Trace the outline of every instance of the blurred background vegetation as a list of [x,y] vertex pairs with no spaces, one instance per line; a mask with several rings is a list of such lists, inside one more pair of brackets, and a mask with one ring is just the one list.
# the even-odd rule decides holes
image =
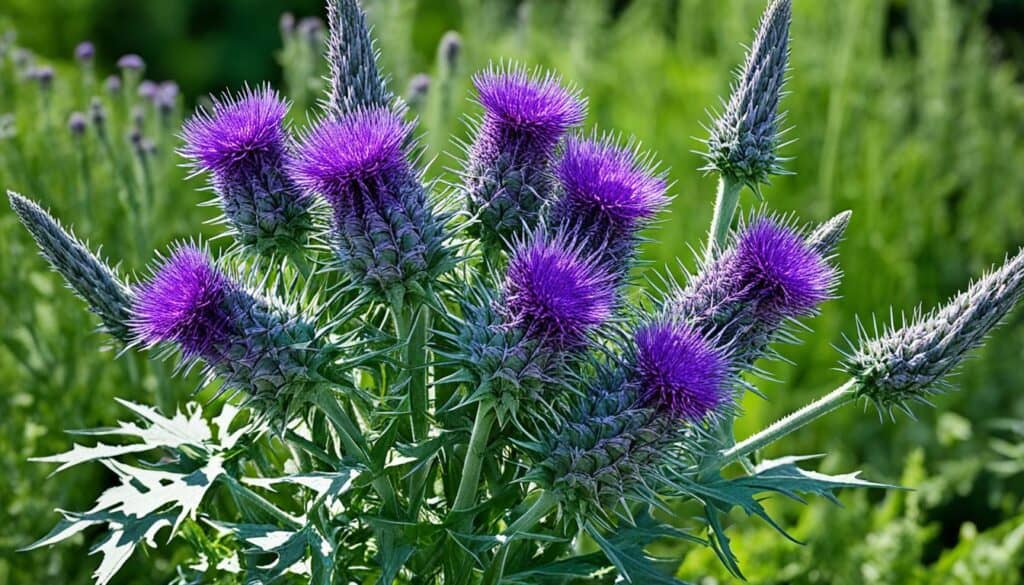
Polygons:
[[[867,322],[938,303],[1024,241],[1024,2],[1013,0],[848,0],[841,2],[795,0],[791,92],[784,102],[796,142],[786,149],[794,175],[780,178],[765,192],[768,205],[811,221],[851,208],[855,214],[839,260],[845,274],[841,300],[829,303],[802,345],[785,349],[792,364],[769,364],[778,382],[758,382],[769,400],[749,396],[737,432],[743,436],[841,381],[835,367],[859,316]],[[320,0],[240,0],[152,2],[121,0],[5,0],[0,8],[0,31],[13,30],[0,57],[0,185],[36,198],[132,272],[143,269],[151,250],[183,236],[216,234],[199,180],[186,181],[174,150],[180,118],[209,93],[267,79],[296,99],[295,122],[302,124],[320,91],[322,29],[304,17],[321,16]],[[714,180],[696,172],[706,110],[725,95],[764,0],[583,0],[515,2],[507,0],[366,0],[395,89],[403,93],[418,72],[432,76],[429,91],[411,100],[423,123],[425,148],[435,174],[456,163],[449,136],[465,136],[461,115],[475,110],[466,97],[472,72],[502,57],[551,67],[582,88],[590,101],[589,125],[637,136],[669,167],[676,199],[644,252],[653,267],[678,271],[676,257],[690,267],[710,219]],[[843,505],[770,502],[803,546],[788,542],[755,520],[738,518],[729,531],[747,577],[755,583],[1020,583],[1024,562],[1024,311],[1018,311],[956,379],[959,391],[936,398],[936,410],[918,409],[919,420],[879,420],[875,413],[850,407],[786,441],[786,453],[827,453],[820,466],[828,472],[862,468],[869,478],[914,487],[912,492],[843,494]],[[13,552],[46,532],[55,519],[52,508],[83,509],[112,478],[104,469],[83,467],[48,480],[49,467],[26,459],[63,450],[75,439],[62,431],[108,424],[125,414],[111,397],[153,401],[160,392],[185,400],[198,380],[168,380],[167,372],[133,356],[96,355],[104,342],[80,303],[50,274],[12,214],[0,209],[0,502],[5,528],[0,534],[0,583],[85,583],[98,560],[84,556],[86,542],[27,554]],[[146,59],[145,78],[177,81],[182,94],[163,109],[139,96],[130,74],[120,95],[102,86],[120,54],[132,52]],[[179,550],[160,548],[126,566],[118,582],[149,583],[171,579]],[[680,578],[707,583],[730,581],[709,550],[678,549]],[[72,109],[89,113],[93,94],[106,116],[104,129],[74,137],[65,124]],[[462,50],[455,70],[438,65],[437,44],[448,29],[462,34]],[[95,72],[74,64],[73,49],[84,38],[96,43]],[[57,68],[51,87],[38,78],[43,62]],[[295,14],[295,24],[278,19],[285,10]],[[747,192],[743,207],[758,205]]]

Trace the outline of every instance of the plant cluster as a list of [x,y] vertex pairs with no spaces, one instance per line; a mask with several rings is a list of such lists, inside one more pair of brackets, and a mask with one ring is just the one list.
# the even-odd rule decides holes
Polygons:
[[[773,344],[797,341],[796,327],[834,295],[840,275],[835,254],[851,216],[846,212],[816,227],[762,208],[738,213],[740,194],[783,171],[780,101],[789,57],[790,0],[770,0],[730,98],[710,125],[705,170],[720,177],[714,217],[699,267],[681,283],[666,274],[652,295],[633,295],[641,233],[667,204],[669,186],[650,153],[614,135],[582,130],[587,102],[555,75],[510,64],[495,65],[473,78],[480,108],[458,177],[447,183],[426,181],[405,102],[391,93],[364,16],[355,0],[329,1],[328,91],[318,118],[295,133],[286,122],[289,104],[266,85],[219,98],[184,124],[180,152],[214,192],[232,245],[215,259],[203,241],[180,242],[155,262],[149,275],[130,283],[32,201],[10,192],[11,205],[47,257],[124,351],[141,350],[202,371],[224,400],[171,413],[123,401],[141,421],[86,432],[134,440],[82,446],[40,460],[67,466],[99,460],[120,478],[87,512],[64,511],[56,528],[32,547],[54,544],[94,526],[106,527],[96,581],[107,583],[139,545],[180,536],[194,546],[196,561],[180,568],[180,581],[305,579],[314,582],[562,582],[583,577],[677,583],[648,547],[654,540],[675,539],[710,547],[733,574],[742,575],[723,525],[723,515],[737,508],[785,533],[760,502],[764,494],[833,496],[838,487],[887,487],[849,474],[831,475],[803,469],[799,455],[756,462],[756,452],[845,404],[867,401],[888,415],[923,401],[1024,295],[1024,253],[989,273],[943,307],[860,337],[844,362],[849,382],[740,442],[732,431],[742,393],[754,392],[759,360],[775,358]],[[705,511],[700,520],[676,517],[670,503],[694,502]]]

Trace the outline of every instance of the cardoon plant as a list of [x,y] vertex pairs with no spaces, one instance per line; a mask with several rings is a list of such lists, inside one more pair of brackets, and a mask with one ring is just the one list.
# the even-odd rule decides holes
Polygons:
[[[137,547],[179,537],[191,544],[195,559],[180,566],[178,582],[460,583],[676,582],[671,561],[654,558],[646,548],[655,540],[674,538],[712,548],[732,573],[742,575],[722,520],[734,507],[782,529],[761,503],[764,494],[833,496],[838,487],[887,487],[847,474],[832,476],[800,467],[801,456],[758,461],[758,451],[845,404],[866,401],[891,414],[944,389],[943,380],[1024,295],[1024,254],[1019,254],[942,307],[870,335],[865,329],[843,363],[850,381],[740,442],[732,432],[744,392],[758,392],[755,375],[779,342],[798,342],[793,329],[835,296],[840,272],[835,253],[851,219],[847,211],[813,228],[760,207],[738,214],[742,192],[783,171],[778,108],[788,63],[790,1],[771,0],[730,98],[710,128],[707,169],[721,178],[709,240],[694,272],[644,296],[634,294],[637,246],[670,197],[665,177],[635,143],[573,129],[584,121],[584,100],[552,75],[509,64],[491,68],[473,78],[481,110],[462,170],[443,193],[424,179],[408,109],[379,70],[373,40],[357,0],[329,0],[329,92],[307,128],[294,132],[284,121],[288,107],[268,86],[219,99],[184,125],[181,153],[216,193],[233,244],[215,254],[208,244],[179,244],[155,260],[150,275],[128,282],[35,202],[10,192],[11,204],[52,265],[87,304],[124,352],[144,351],[200,370],[213,398],[171,412],[123,401],[140,420],[88,433],[130,440],[84,446],[39,460],[66,467],[99,460],[119,477],[88,512],[63,511],[56,529],[29,548],[51,545],[95,526],[106,531],[92,550],[102,554],[95,580],[106,584]],[[699,521],[679,513],[687,502],[704,510]],[[143,62],[128,55],[120,66],[137,75]]]

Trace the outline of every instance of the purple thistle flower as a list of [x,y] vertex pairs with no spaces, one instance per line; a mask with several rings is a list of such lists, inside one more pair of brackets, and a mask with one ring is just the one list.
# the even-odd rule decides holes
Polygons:
[[88,122],[84,114],[78,111],[70,113],[68,121],[68,128],[72,135],[76,137],[81,137],[84,133],[87,127]]
[[76,60],[82,63],[88,63],[93,60],[95,53],[95,48],[92,42],[88,41],[85,41],[78,44],[75,49],[74,53]]
[[531,75],[521,68],[510,67],[506,69],[490,69],[479,74],[473,79],[485,112],[470,149],[465,176],[465,185],[470,211],[479,216],[481,235],[487,245],[499,245],[524,227],[530,228],[536,223],[541,208],[548,198],[551,186],[548,170],[556,147],[568,129],[581,123],[585,116],[585,103],[572,91],[565,89],[553,75]]
[[293,173],[299,185],[311,192],[321,193],[335,209],[348,204],[363,191],[384,185],[400,175],[404,177],[413,174],[403,146],[411,130],[411,125],[403,122],[398,115],[384,109],[372,109],[346,116],[337,121],[325,121],[311,131],[306,137],[293,163]]
[[544,342],[558,349],[568,349],[582,345],[591,331],[603,323],[611,316],[616,297],[613,276],[594,256],[585,254],[581,247],[560,236],[549,238],[539,233],[527,241],[518,242],[512,252],[503,289],[503,311],[507,324],[522,328],[528,337]]
[[755,219],[740,232],[735,245],[735,254],[730,262],[732,275],[743,289],[742,295],[748,300],[753,301],[784,318],[795,317],[812,313],[818,305],[829,298],[836,279],[836,274],[825,258],[809,247],[799,232],[768,216]]
[[148,346],[169,342],[178,343],[187,359],[203,357],[212,363],[220,360],[215,348],[227,342],[232,334],[232,323],[225,306],[225,300],[235,285],[215,266],[206,252],[192,245],[185,245],[175,250],[154,272],[150,280],[137,287],[132,309],[133,317],[131,328],[140,342]]
[[702,335],[698,329],[684,322],[667,320],[646,325],[636,333],[636,372],[644,400],[651,404],[657,405],[688,421],[695,422],[703,420],[730,400],[730,361],[721,349]]
[[134,71],[139,71],[145,68],[145,63],[139,55],[135,54],[126,54],[119,58],[117,62],[117,67],[123,70]]
[[168,114],[172,112],[176,104],[179,93],[179,87],[177,83],[173,81],[165,81],[159,84],[157,91],[153,98],[154,103],[159,111],[163,114]]
[[559,228],[570,229],[586,239],[590,249],[601,250],[605,258],[624,272],[628,271],[628,264],[635,251],[637,231],[669,201],[665,195],[666,184],[663,178],[652,173],[650,166],[631,148],[618,146],[611,139],[597,140],[570,137],[566,142],[563,154],[555,165],[554,174],[559,183],[559,194],[551,212],[551,223]]
[[344,269],[359,282],[394,300],[408,292],[419,293],[425,283],[423,278],[438,274],[448,267],[441,223],[429,206],[419,179],[408,158],[406,147],[412,127],[397,114],[383,107],[347,113],[336,120],[324,120],[307,134],[291,162],[290,172],[297,184],[308,192],[322,195],[333,209],[333,230],[335,250]]
[[[191,160],[194,170],[209,172],[227,217],[243,244],[270,248],[281,242],[302,244],[310,228],[308,209],[311,201],[289,177],[286,167],[286,145],[288,136],[284,125],[289,105],[270,87],[247,89],[237,96],[215,99],[211,111],[201,110],[185,123],[182,135],[185,142],[180,154]],[[162,91],[170,92],[170,86],[166,84]]]

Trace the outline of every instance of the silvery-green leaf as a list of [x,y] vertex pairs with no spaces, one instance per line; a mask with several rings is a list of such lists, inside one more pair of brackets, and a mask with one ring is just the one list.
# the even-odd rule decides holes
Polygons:
[[126,454],[148,451],[159,446],[146,443],[123,445],[111,445],[99,443],[91,447],[75,443],[70,451],[43,457],[31,457],[28,461],[47,463],[60,463],[61,465],[50,474],[53,475],[81,463],[98,460],[111,458]]
[[355,479],[359,476],[360,472],[354,469],[347,469],[337,472],[316,472],[292,475],[275,478],[243,478],[242,482],[246,484],[264,488],[273,491],[273,486],[282,483],[288,483],[303,486],[313,491],[319,496],[327,495],[332,497],[336,497],[345,493],[350,489]]

